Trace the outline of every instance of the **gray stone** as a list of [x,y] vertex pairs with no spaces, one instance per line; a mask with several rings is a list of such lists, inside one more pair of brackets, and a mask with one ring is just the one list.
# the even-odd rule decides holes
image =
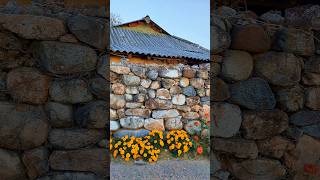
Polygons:
[[209,71],[210,67],[207,69],[201,70],[200,68],[199,72],[198,70],[196,75],[198,78],[205,79],[209,79],[209,74],[208,69]]
[[157,98],[162,99],[171,99],[171,97],[170,93],[168,89],[160,88],[162,89],[158,89],[156,93]]
[[232,30],[232,40],[231,47],[232,49],[241,50],[247,51],[253,53],[260,53],[265,52],[269,50],[271,46],[271,39],[267,32],[264,30],[263,26],[256,24],[248,24],[246,25],[238,26],[234,26]]
[[165,126],[166,130],[178,130],[183,128],[183,124],[181,120],[182,117],[180,116],[178,116],[174,118],[169,118],[165,119]]
[[125,111],[125,115],[128,116],[136,116],[146,118],[150,117],[151,111],[149,109],[135,108],[133,109],[128,109]]
[[107,27],[108,29],[107,23],[100,19],[93,17],[86,16],[80,15],[76,15],[70,17],[67,22],[69,30],[81,41],[101,50],[106,48],[107,46],[108,39],[107,34]]
[[[127,87],[124,85],[120,83],[113,83],[111,86],[112,92],[117,95],[121,95],[126,94],[124,93],[131,94],[126,91],[129,91],[131,90],[131,88],[129,89],[129,87]],[[137,88],[135,87],[136,89],[135,90],[137,91]],[[129,90],[127,90],[128,88]]]
[[184,77],[180,79],[179,84],[181,87],[185,87],[189,86],[189,79],[188,78],[184,78]]
[[279,102],[281,109],[285,110],[283,111],[293,112],[303,108],[304,104],[304,94],[303,89],[299,86],[294,86],[296,87],[287,88],[277,91],[277,101]]
[[301,136],[303,135],[303,131],[299,128],[295,126],[291,126],[293,127],[288,127],[288,129],[286,129],[284,133],[286,137],[287,137],[295,141],[298,141]]
[[273,93],[267,82],[265,80],[258,78],[251,78],[251,79],[239,82],[235,84],[230,85],[231,95],[231,101],[235,103],[245,107],[249,109],[261,110],[268,109],[272,109],[276,106],[276,101]]
[[105,134],[103,130],[98,131],[100,130],[78,129],[52,129],[49,134],[49,139],[48,137],[49,142],[53,147],[55,149],[76,149],[86,147],[97,144],[99,142],[104,138],[105,138]]
[[134,94],[132,95],[136,94],[139,94],[139,91],[137,87],[135,86],[130,86],[125,89],[126,94]]
[[182,93],[182,89],[178,86],[176,85],[170,88],[170,94],[172,95],[176,95]]
[[253,69],[253,61],[252,56],[248,53],[244,51],[233,50],[229,50],[225,52],[224,57],[222,64],[221,74],[224,79],[230,81],[236,81],[248,79]]
[[146,78],[146,68],[145,67],[137,66],[135,66],[135,65],[131,67],[131,70],[135,75],[140,77],[141,78]]
[[316,111],[305,110],[301,111],[300,111],[290,116],[290,123],[295,125],[298,126],[307,126],[311,125],[318,124],[320,123],[320,111]]
[[142,79],[141,82],[141,86],[145,88],[149,88],[152,82],[152,80],[148,79]]
[[38,148],[30,150],[24,152],[22,156],[22,160],[26,168],[28,176],[30,179],[34,179],[40,176],[42,176],[49,172],[49,167],[49,162],[48,164],[49,153],[48,149],[44,147],[39,147],[41,148]]
[[133,96],[130,94],[125,94],[124,98],[125,96],[125,101],[133,101]]
[[72,103],[70,104],[82,103],[92,101],[93,97],[88,88],[88,85],[84,80],[80,79],[73,79],[69,80],[57,80],[53,81],[49,90],[50,98],[54,101],[65,103]]
[[152,80],[156,80],[158,76],[158,71],[156,70],[150,69],[152,70],[149,70],[146,74],[148,78]]
[[[311,137],[307,135],[303,135],[296,144],[295,149],[294,148],[291,152],[285,153],[284,158],[284,162],[290,171],[295,172],[295,174],[303,174],[308,175],[305,170],[307,164],[313,165],[317,167],[317,163],[319,162],[320,152],[320,144],[319,140]],[[312,179],[312,177],[309,178]]]
[[316,87],[310,87],[305,90],[305,106],[313,110],[320,110],[320,88]]
[[145,101],[146,95],[144,94],[138,94],[133,96],[133,100],[134,102],[143,103]]
[[255,142],[251,140],[247,140],[238,138],[213,138],[212,143],[211,141],[214,150],[217,151],[221,151],[235,156],[239,158],[248,158],[253,159],[257,158],[258,154],[258,148]]
[[173,118],[179,116],[179,112],[175,109],[170,109],[172,110],[157,110],[152,112],[152,118],[158,119],[165,118]]
[[118,95],[110,94],[110,107],[114,109],[120,109],[124,107],[126,103],[124,96]]
[[293,149],[294,148],[294,144],[287,139],[283,137],[279,136],[275,136],[269,139],[257,141],[258,148],[260,153],[266,156],[272,157],[280,159],[282,156],[283,158],[284,153]]
[[252,111],[245,111],[243,114],[242,129],[244,130],[245,138],[248,139],[265,139],[277,135],[281,133],[287,129],[289,123],[287,114],[282,111],[275,109],[277,110],[259,111],[260,112]]
[[301,128],[304,133],[316,138],[320,138],[320,123],[312,125],[308,126],[305,126]]
[[[210,26],[210,32],[215,35],[213,36],[211,36],[210,39],[211,44],[210,42],[211,47],[210,48],[213,54],[217,54],[222,52],[230,46],[231,42],[231,38],[228,32],[224,29],[216,25],[212,25],[214,26]],[[224,24],[224,28],[226,28],[225,26]]]
[[154,130],[163,131],[165,130],[164,123],[163,119],[159,119],[147,118],[149,119],[145,119],[144,128],[151,131]]
[[281,16],[281,11],[269,11],[265,13],[260,16],[260,20],[261,19],[266,22],[270,23],[279,24],[283,24],[285,22],[285,18]]
[[25,171],[18,154],[12,151],[9,151],[4,149],[0,149],[0,162],[1,162],[0,166],[0,170],[1,178],[5,180],[15,180],[26,179]]
[[110,71],[115,73],[117,74],[121,74],[126,75],[130,73],[131,72],[129,67],[118,65],[111,65],[110,67]]
[[174,95],[172,99],[172,103],[176,105],[184,105],[186,101],[186,99],[185,95],[181,94],[177,94],[179,95]]
[[7,102],[0,102],[0,146],[7,149],[24,150],[33,148],[37,147],[41,145],[46,141],[48,133],[49,126],[47,121],[48,121],[46,114],[41,106],[33,106],[25,104],[15,104]]
[[189,97],[192,96],[196,96],[197,94],[194,88],[195,87],[189,86],[184,88],[183,87],[182,92],[183,94]]
[[41,16],[25,15],[6,15],[4,19],[3,20],[2,27],[16,34],[25,39],[48,40],[54,40],[58,39],[61,35],[66,34],[66,29],[63,21],[53,18]]
[[190,121],[184,126],[184,129],[189,133],[187,134],[194,135],[200,135],[201,131],[201,125],[200,121],[194,120]]
[[77,150],[59,151],[53,151],[50,156],[49,160],[50,166],[52,170],[75,171],[79,171],[92,172],[98,175],[105,176],[107,175],[106,167],[108,167],[110,160],[109,154],[107,153],[106,149],[102,148],[94,148],[90,149],[81,149]]
[[176,82],[174,81],[176,80],[170,79],[162,79],[161,82],[162,87],[166,89],[170,89],[173,85],[174,86]]
[[156,100],[152,98],[149,98],[149,99],[145,101],[145,108],[153,110],[153,109],[157,109],[158,108],[158,104]]
[[113,137],[118,138],[124,137],[124,136],[128,135],[130,137],[134,136],[135,137],[143,137],[149,135],[150,131],[145,129],[132,130],[122,129],[117,131],[113,134]]
[[110,131],[118,131],[116,130],[120,129],[120,125],[118,121],[110,121]]
[[126,108],[132,109],[136,108],[140,108],[143,104],[142,103],[128,102],[126,104]]
[[203,88],[199,89],[196,90],[198,96],[202,97],[206,95],[206,90]]
[[282,28],[275,33],[275,40],[273,44],[273,49],[281,51],[293,53],[299,55],[306,56],[310,56],[314,54],[315,50],[315,46],[313,36],[313,32],[310,30],[306,30],[302,31],[298,29],[294,28]]
[[93,101],[77,109],[75,113],[75,117],[77,124],[81,126],[82,127],[97,129],[105,128],[106,127],[108,122],[109,122],[109,112],[108,114],[109,108],[107,108],[107,102],[103,101]]
[[50,77],[43,74],[35,68],[23,67],[22,68],[18,68],[11,71],[7,74],[7,88],[9,93],[15,101],[28,103],[35,104],[44,104],[47,100],[49,92],[49,86],[51,79]]
[[210,131],[211,135],[218,137],[231,137],[235,135],[239,131],[241,124],[242,120],[240,108],[237,106],[232,104],[224,103],[214,103],[213,105],[213,109],[212,113],[213,121],[211,122]]
[[161,86],[160,82],[158,81],[153,81],[150,86],[150,88],[155,90],[160,88]]
[[23,44],[20,38],[16,37],[13,33],[4,31],[2,32],[0,32],[0,37],[1,41],[0,43],[0,47],[7,50],[21,50],[23,48]]
[[66,43],[51,41],[42,41],[33,44],[33,52],[34,56],[38,59],[41,66],[46,70],[52,73],[64,75],[76,73],[82,73],[94,70],[96,67],[97,59],[97,55],[95,51],[89,47],[76,44]]
[[204,80],[200,78],[192,78],[190,81],[190,85],[197,89],[205,88],[204,87]]
[[109,89],[109,85],[107,81],[108,80],[106,80],[102,78],[98,77],[98,78],[91,79],[90,82],[89,88],[91,93],[95,95],[98,98],[104,100],[108,100],[108,96],[110,93]]
[[184,112],[186,113],[182,113],[182,117],[185,119],[186,119],[190,120],[199,119],[200,116],[199,113],[195,112]]
[[62,172],[64,173],[59,172],[50,175],[41,177],[36,180],[102,180],[104,179],[98,176],[93,173],[83,172]]
[[214,101],[222,101],[226,100],[230,98],[230,94],[228,85],[222,80],[218,78],[213,78],[212,81],[212,94],[211,99]]
[[123,81],[125,85],[130,86],[136,86],[140,85],[140,77],[132,75],[123,75]]
[[158,99],[155,99],[156,105],[157,105],[157,109],[171,109],[173,108],[173,104],[172,101],[168,100],[160,99],[156,98]]
[[269,82],[274,85],[281,86],[291,86],[296,84],[300,82],[301,76],[301,70],[303,66],[303,62],[302,59],[295,56],[294,55],[289,53],[271,51],[266,53],[257,55],[254,57],[255,61],[255,70],[258,76],[259,76],[265,79]]
[[257,159],[253,160],[248,160],[237,163],[233,163],[232,166],[232,171],[235,177],[240,180],[256,179],[265,180],[276,180],[284,178],[286,174],[286,170],[284,166],[278,161],[277,160],[265,159]]
[[156,91],[151,89],[149,90],[148,91],[148,97],[151,98],[155,98],[156,96]]
[[181,77],[181,73],[176,69],[163,69],[159,70],[159,76],[165,78],[177,78]]
[[125,128],[132,129],[136,129],[140,128],[144,126],[144,118],[136,116],[129,116],[125,118],[121,118],[120,121],[121,126]]
[[320,85],[320,74],[314,73],[312,73],[304,72],[302,77],[302,81],[304,85],[311,86]]
[[110,109],[110,120],[117,120],[118,118],[117,111],[113,109]]
[[46,105],[46,111],[48,115],[50,124],[52,127],[57,128],[71,127],[73,124],[73,110],[71,105],[67,105],[55,102],[48,102]]
[[116,83],[114,82],[118,79],[115,73],[114,72],[110,72],[108,66],[109,68],[109,63],[107,59],[107,55],[106,55],[99,57],[98,63],[96,69],[97,67],[97,73],[105,79],[110,79],[111,84],[112,83]]

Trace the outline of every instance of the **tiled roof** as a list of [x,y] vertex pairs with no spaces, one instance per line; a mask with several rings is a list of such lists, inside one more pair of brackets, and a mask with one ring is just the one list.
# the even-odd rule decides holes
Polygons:
[[118,27],[111,27],[110,36],[111,43],[110,46],[111,50],[115,52],[120,52],[138,54],[154,56],[160,57],[177,58],[183,58],[199,60],[204,61],[209,61],[210,57],[208,50],[196,44],[180,38],[171,35],[165,34],[156,34],[146,33],[140,32],[126,28]]

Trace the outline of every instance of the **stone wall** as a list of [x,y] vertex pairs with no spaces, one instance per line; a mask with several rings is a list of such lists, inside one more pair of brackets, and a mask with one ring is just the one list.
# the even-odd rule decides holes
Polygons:
[[107,25],[107,19],[82,15],[60,9],[56,11],[42,11],[39,6],[15,8],[12,4],[0,9],[0,90],[0,179],[11,180],[33,179],[46,180],[69,179],[84,179],[89,180],[106,179],[109,173],[109,158],[107,146],[107,141],[109,133],[109,104],[108,100],[109,94],[109,84],[107,80],[107,60],[106,49],[108,40]]
[[253,11],[243,12],[238,12],[228,7],[221,7],[212,14],[211,21],[211,44],[213,64],[211,72],[215,76],[212,80],[211,104],[213,121],[211,125],[211,146],[213,150],[211,156],[211,172],[215,179],[300,179],[319,179],[320,139],[320,57],[318,43],[320,6],[304,6],[285,10],[285,16],[276,11],[270,11],[258,17]]
[[209,122],[210,96],[209,63],[200,63],[201,64],[192,66],[180,64],[175,66],[163,65],[146,65],[115,63],[110,66],[110,79],[111,85],[110,106],[110,119],[111,117],[110,127],[114,137],[121,137],[127,135],[134,135],[138,137],[147,135],[152,130],[162,130],[184,129],[191,134],[197,134],[208,138],[209,134],[208,129],[204,130],[201,124]]

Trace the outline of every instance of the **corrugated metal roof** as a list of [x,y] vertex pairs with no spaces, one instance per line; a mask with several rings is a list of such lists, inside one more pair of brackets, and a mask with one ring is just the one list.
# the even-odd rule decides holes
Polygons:
[[205,61],[209,61],[210,57],[210,51],[196,44],[180,38],[173,36],[165,34],[149,34],[119,27],[111,27],[110,36],[111,43],[110,46],[111,50],[117,52],[133,53],[136,54],[149,55],[161,57],[178,58],[187,58]]

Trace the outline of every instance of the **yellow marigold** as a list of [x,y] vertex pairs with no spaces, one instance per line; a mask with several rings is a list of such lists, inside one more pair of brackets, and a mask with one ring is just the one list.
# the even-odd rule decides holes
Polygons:
[[183,148],[183,150],[185,153],[188,152],[189,149],[188,146],[185,145]]
[[163,148],[164,144],[162,140],[161,141],[160,139],[160,144]]
[[114,145],[110,144],[110,150],[112,150],[113,146]]
[[171,141],[169,140],[166,141],[168,142],[166,143],[171,144]]
[[125,161],[129,161],[129,158],[125,158]]
[[174,144],[173,143],[170,147],[169,145],[169,149],[171,150],[175,148]]
[[113,157],[116,158],[118,153],[118,150],[115,150],[113,153]]
[[145,153],[142,155],[145,157],[147,157],[147,154]]
[[181,150],[178,150],[178,156],[180,156],[182,152]]
[[151,156],[151,158],[154,162],[155,161],[158,159],[154,156]]
[[126,154],[126,158],[130,158],[131,155],[128,153]]
[[154,143],[157,143],[157,140],[154,140]]
[[115,144],[114,147],[117,148],[118,148],[118,144]]

